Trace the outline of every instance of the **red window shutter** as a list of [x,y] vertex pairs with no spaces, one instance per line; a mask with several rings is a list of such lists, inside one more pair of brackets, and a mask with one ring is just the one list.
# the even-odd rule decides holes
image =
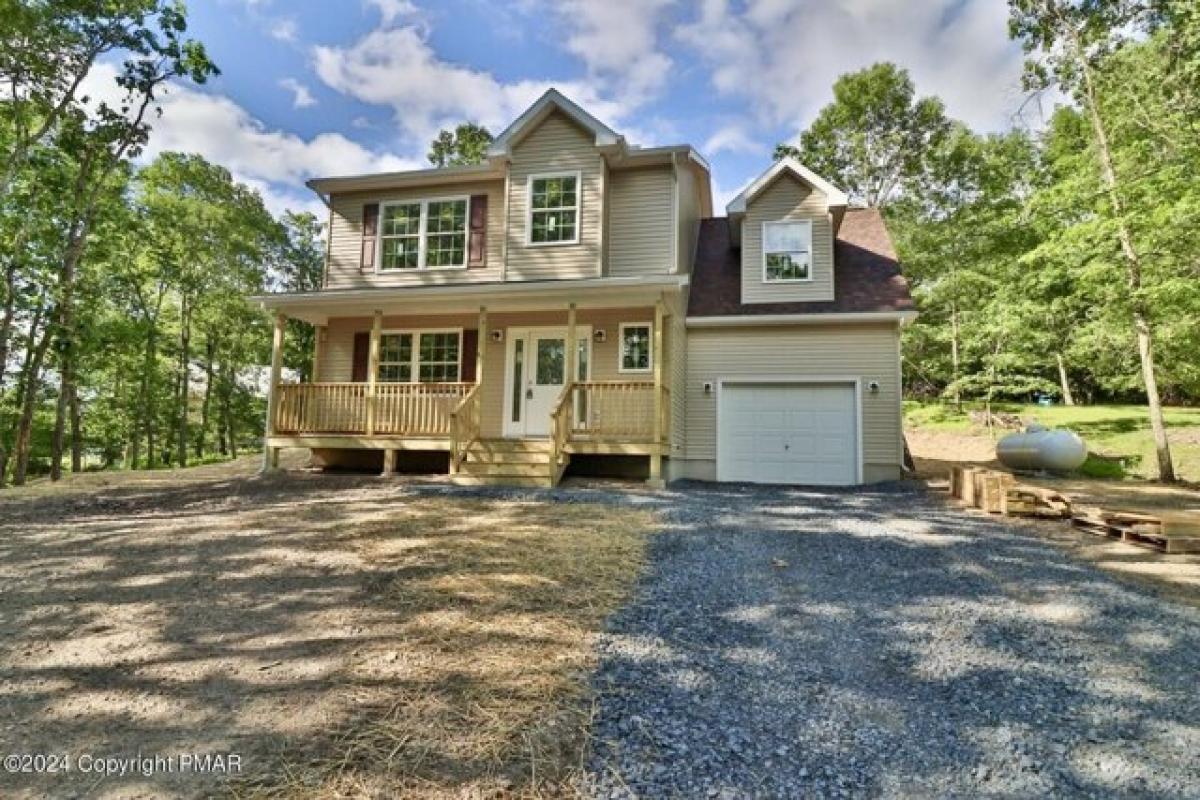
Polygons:
[[352,371],[351,381],[356,382],[367,382],[368,376],[370,341],[370,333],[366,332],[354,333],[353,346]]
[[468,253],[468,268],[486,267],[486,248],[487,226],[488,194],[470,196],[469,244]]
[[376,241],[380,208],[379,203],[369,203],[363,205],[362,214],[362,241],[360,265],[360,272],[372,271],[375,267],[376,261]]
[[476,382],[476,365],[478,346],[478,329],[463,330],[462,339],[462,355],[460,377],[461,382]]

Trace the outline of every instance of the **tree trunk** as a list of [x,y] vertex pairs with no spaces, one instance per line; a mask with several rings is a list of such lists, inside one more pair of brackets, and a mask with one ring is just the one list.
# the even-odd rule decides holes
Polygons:
[[1074,406],[1075,402],[1071,390],[1063,357],[1061,353],[1055,353],[1064,405],[1069,406]]
[[[93,209],[89,208],[70,228],[61,270],[58,326],[60,341],[58,350],[60,381],[52,443],[51,468],[51,481],[61,480],[68,407],[68,402],[74,391],[74,317],[73,296],[75,275],[86,244]],[[81,168],[81,176],[86,173]],[[79,190],[77,184],[77,199]]]
[[952,304],[951,311],[951,338],[952,377],[955,387],[953,398],[955,410],[961,413],[962,409],[962,402],[961,393],[956,385],[960,375],[960,349],[959,345],[960,331],[957,304]]
[[[48,323],[32,354],[23,394],[21,411],[14,451],[16,459],[14,469],[13,484],[17,486],[24,485],[27,474],[30,449],[32,428],[36,403],[38,385],[44,358],[54,334],[54,325]],[[31,328],[30,336],[36,332]]]
[[210,420],[211,403],[213,394],[214,374],[214,361],[216,349],[215,335],[210,331],[206,337],[205,344],[205,371],[206,379],[201,411],[201,421],[196,443],[196,457],[201,460],[205,455],[206,441]]
[[83,446],[81,405],[77,386],[73,384],[71,388],[71,394],[69,402],[69,406],[71,429],[71,473],[82,473],[82,450]]
[[1160,395],[1158,390],[1153,352],[1153,334],[1145,301],[1140,295],[1142,287],[1142,263],[1124,212],[1124,206],[1105,125],[1100,113],[1090,66],[1076,37],[1074,53],[1083,78],[1087,109],[1095,137],[1103,182],[1112,209],[1120,246],[1126,267],[1127,286],[1130,294],[1134,327],[1137,338],[1144,387],[1146,392],[1150,419],[1156,449],[1160,481],[1173,483],[1176,479],[1169,443],[1166,434]]
[[187,458],[188,409],[189,389],[190,333],[191,310],[186,295],[181,300],[180,345],[179,372],[177,380],[177,431],[176,454],[178,467],[186,466]]

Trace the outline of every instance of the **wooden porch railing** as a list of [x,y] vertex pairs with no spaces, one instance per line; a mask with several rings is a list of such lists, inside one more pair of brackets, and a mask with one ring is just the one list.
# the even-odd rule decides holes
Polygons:
[[[366,434],[369,398],[367,383],[277,384],[274,429],[276,434]],[[374,432],[378,435],[403,435],[446,436],[450,434],[450,422],[453,411],[476,386],[472,383],[377,383],[376,387]]]
[[480,385],[475,385],[457,405],[450,414],[450,474],[457,473],[471,444],[479,438],[481,430],[482,407]]
[[[575,382],[567,389],[572,399],[565,405],[571,411],[568,438],[578,440],[624,442],[654,442],[656,405],[655,400],[655,383],[646,381],[613,381],[599,382]],[[659,426],[662,442],[668,438],[667,428],[670,416],[669,409],[670,396],[668,387],[662,386],[663,401],[660,405],[662,417]]]

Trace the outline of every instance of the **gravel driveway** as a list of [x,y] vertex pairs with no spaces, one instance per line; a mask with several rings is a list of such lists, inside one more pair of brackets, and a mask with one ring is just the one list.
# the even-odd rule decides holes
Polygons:
[[601,645],[594,751],[589,764],[589,793],[601,797],[1200,797],[1200,611],[1116,580],[1012,525],[951,510],[934,496],[901,486],[840,492],[771,488],[684,486],[667,503],[672,529],[654,538],[651,565],[634,601],[614,618]]

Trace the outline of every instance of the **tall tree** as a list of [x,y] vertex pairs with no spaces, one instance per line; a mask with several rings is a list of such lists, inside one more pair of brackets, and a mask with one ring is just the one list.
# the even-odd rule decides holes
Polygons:
[[443,129],[432,142],[427,157],[432,166],[440,167],[479,164],[485,160],[487,148],[493,140],[493,136],[487,129],[472,122],[466,122],[458,125],[453,131]]
[[1131,320],[1135,334],[1161,481],[1175,481],[1175,473],[1165,425],[1155,363],[1152,303],[1144,289],[1144,258],[1127,214],[1127,179],[1118,173],[1098,76],[1114,53],[1124,45],[1145,11],[1141,5],[1125,0],[1010,0],[1010,34],[1021,40],[1026,51],[1040,56],[1026,62],[1026,86],[1037,91],[1057,85],[1073,94],[1092,127],[1094,154],[1099,168],[1100,185],[1107,204],[1101,210],[1110,224],[1119,249]]
[[801,134],[798,145],[780,143],[775,150],[776,159],[792,156],[837,185],[855,202],[883,208],[906,190],[918,187],[925,172],[927,154],[940,145],[951,129],[942,102],[936,98],[917,98],[912,80],[906,71],[890,63],[878,63],[868,68],[840,76],[833,86],[834,101],[822,109],[810,127]]
[[74,396],[75,301],[74,296],[75,274],[85,254],[89,236],[101,198],[106,191],[113,192],[112,181],[143,148],[148,138],[160,88],[170,80],[185,77],[200,84],[217,71],[199,42],[185,39],[186,20],[181,3],[172,3],[155,9],[157,15],[143,19],[144,26],[137,31],[140,46],[125,63],[116,84],[124,94],[115,107],[103,99],[93,108],[83,106],[69,110],[59,125],[58,146],[72,159],[75,173],[64,209],[64,237],[60,271],[57,328],[57,358],[60,380],[51,462],[51,479],[60,479],[68,406]]

